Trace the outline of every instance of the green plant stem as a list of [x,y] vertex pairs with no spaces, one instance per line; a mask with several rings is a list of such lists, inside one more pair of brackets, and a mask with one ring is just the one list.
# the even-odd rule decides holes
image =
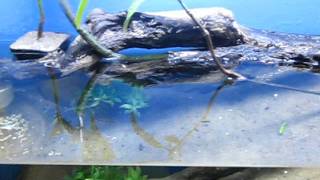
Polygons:
[[210,33],[197,19],[186,6],[183,2],[182,0],[177,0],[181,6],[185,11],[188,15],[193,21],[200,29],[207,43],[207,45],[213,59],[217,65],[220,71],[229,77],[235,79],[242,79],[242,80],[246,79],[245,77],[237,73],[230,70],[225,69],[222,64],[219,57],[216,56],[213,44]]
[[60,0],[59,2],[63,9],[65,14],[73,26],[76,30],[86,42],[90,45],[99,53],[103,56],[106,57],[111,57],[109,56],[115,57],[121,59],[122,57],[123,56],[110,50],[102,46],[95,38],[95,37],[90,34],[90,33],[83,29],[75,23],[75,19],[69,4],[67,1],[68,0]]
[[84,109],[85,111],[86,104],[90,95],[92,91],[95,86],[97,79],[99,76],[98,70],[97,72],[96,70],[86,85],[83,91],[77,104],[76,111],[79,116],[84,114]]
[[139,7],[144,1],[145,0],[133,0],[133,2],[129,8],[127,14],[123,27],[124,31],[127,32],[128,30],[129,25],[132,17]]
[[45,15],[43,5],[43,1],[41,0],[37,0],[38,4],[39,11],[40,17],[38,28],[37,37],[37,39],[41,39],[39,38],[43,37],[43,32],[45,20]]
[[90,0],[81,0],[76,14],[75,23],[78,28],[79,26],[80,28],[83,17],[84,12],[88,4],[88,1]]

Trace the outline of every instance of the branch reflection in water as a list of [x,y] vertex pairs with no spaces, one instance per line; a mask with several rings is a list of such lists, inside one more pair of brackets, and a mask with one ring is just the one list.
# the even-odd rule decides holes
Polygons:
[[[144,88],[141,82],[132,81],[129,83],[120,82],[127,87],[123,90],[113,87],[114,78],[107,79],[108,83],[101,84],[99,80],[101,75],[104,75],[107,66],[101,66],[96,66],[79,99],[76,106],[76,113],[79,119],[80,129],[74,128],[62,117],[59,105],[59,96],[56,79],[51,72],[52,85],[54,89],[54,97],[56,105],[56,129],[64,129],[68,133],[74,136],[80,136],[80,142],[83,147],[82,152],[86,160],[90,161],[94,159],[99,160],[110,160],[115,159],[115,154],[112,149],[111,145],[100,131],[96,124],[95,112],[102,103],[106,103],[111,107],[115,105],[125,112],[129,114],[131,125],[134,133],[153,148],[162,149],[168,152],[168,158],[172,160],[178,160],[180,157],[182,147],[187,141],[198,129],[202,125],[209,122],[208,117],[211,111],[217,96],[228,85],[230,85],[230,82],[223,82],[223,84],[217,88],[210,99],[206,109],[202,117],[194,124],[190,130],[186,132],[183,136],[179,138],[174,135],[169,135],[165,136],[163,141],[140,126],[139,122],[140,114],[140,110],[148,106],[148,99],[144,93]],[[85,118],[90,116],[90,130],[85,130]],[[104,150],[103,154],[100,154],[102,149]],[[121,77],[129,81],[126,77]],[[106,81],[105,76],[102,80]]]
[[233,81],[224,81],[222,85],[220,85],[212,95],[207,106],[206,110],[201,119],[194,124],[193,126],[183,137],[179,138],[174,135],[171,135],[165,136],[165,140],[170,144],[168,145],[164,143],[163,143],[158,139],[141,127],[138,122],[139,116],[137,112],[131,112],[130,116],[131,120],[132,127],[135,133],[139,136],[148,144],[155,148],[159,148],[168,151],[170,160],[179,160],[179,159],[181,155],[181,150],[183,146],[187,141],[193,134],[195,132],[205,123],[209,123],[208,116],[212,110],[212,108],[218,95],[228,86],[233,84]]

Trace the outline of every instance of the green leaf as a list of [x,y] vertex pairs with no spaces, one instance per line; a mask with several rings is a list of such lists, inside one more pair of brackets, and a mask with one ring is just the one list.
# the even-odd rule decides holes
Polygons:
[[281,124],[281,126],[279,130],[279,134],[282,135],[283,135],[288,127],[288,123],[285,122]]
[[81,0],[81,1],[78,8],[75,19],[75,23],[77,27],[80,27],[83,17],[84,12],[88,4],[88,1],[90,0]]
[[125,32],[129,31],[128,30],[128,26],[129,28],[130,21],[135,12],[137,11],[139,7],[144,1],[145,0],[134,0],[130,7],[129,7],[126,19],[123,26]]

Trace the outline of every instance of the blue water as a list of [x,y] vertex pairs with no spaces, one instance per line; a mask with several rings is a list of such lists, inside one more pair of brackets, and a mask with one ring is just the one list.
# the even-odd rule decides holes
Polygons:
[[[227,8],[233,11],[237,20],[243,25],[254,28],[286,32],[306,34],[320,34],[320,13],[317,11],[320,6],[320,0],[314,0],[242,0],[185,0],[185,2],[190,8],[194,8],[220,6]],[[11,41],[24,33],[37,27],[38,14],[36,0],[12,0],[2,2],[0,9],[0,41]],[[75,33],[67,20],[62,13],[57,0],[44,0],[45,9],[47,13],[47,19],[46,30],[51,31],[58,31]],[[129,7],[131,0],[122,0],[121,2],[112,0],[91,0],[87,12],[93,8],[100,7],[110,12],[123,11]],[[146,0],[140,9],[142,11],[157,11],[181,9],[175,0]],[[75,10],[79,0],[70,0]]]

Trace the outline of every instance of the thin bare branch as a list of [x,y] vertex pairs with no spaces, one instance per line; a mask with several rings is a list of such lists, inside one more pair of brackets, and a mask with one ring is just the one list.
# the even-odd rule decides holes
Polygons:
[[210,33],[197,19],[186,6],[183,2],[182,0],[177,0],[181,6],[185,11],[188,15],[193,21],[200,29],[207,43],[207,45],[213,59],[217,65],[220,71],[222,72],[229,77],[233,78],[234,79],[246,79],[245,77],[237,73],[227,69],[223,67],[223,65],[221,62],[219,57],[217,57],[215,52],[213,43],[211,37]]
[[38,1],[38,5],[40,18],[39,22],[37,35],[37,39],[40,39],[43,35],[44,26],[45,22],[45,15],[43,5],[43,1],[41,0],[36,0]]

